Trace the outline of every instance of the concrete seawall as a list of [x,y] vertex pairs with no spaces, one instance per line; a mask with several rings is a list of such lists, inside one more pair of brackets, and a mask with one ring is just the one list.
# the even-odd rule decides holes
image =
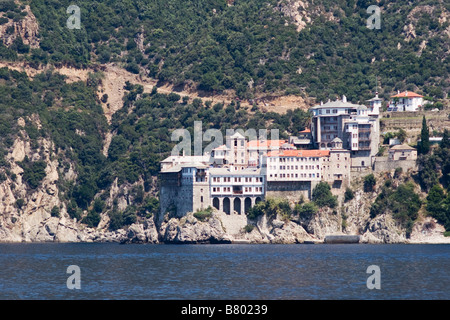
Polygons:
[[347,244],[359,243],[360,239],[360,236],[358,235],[327,235],[326,237],[325,235],[324,243],[329,244]]

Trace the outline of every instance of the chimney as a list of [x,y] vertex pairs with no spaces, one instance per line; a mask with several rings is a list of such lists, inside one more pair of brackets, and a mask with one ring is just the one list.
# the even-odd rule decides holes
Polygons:
[[342,100],[345,104],[347,101],[347,99],[345,95],[343,95]]

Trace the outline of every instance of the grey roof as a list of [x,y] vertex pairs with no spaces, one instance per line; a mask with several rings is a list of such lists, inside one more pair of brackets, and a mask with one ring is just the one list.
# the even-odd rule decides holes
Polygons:
[[258,175],[262,174],[260,169],[248,168],[240,170],[231,170],[228,168],[210,168],[209,171],[210,175],[228,175],[237,176],[254,175]]
[[160,173],[173,173],[180,172],[182,168],[180,165],[176,165],[174,166],[164,170],[161,170]]
[[360,107],[364,105],[361,105],[355,104],[348,102],[344,102],[341,100],[335,100],[337,101],[328,102],[322,105],[317,105],[310,108],[311,109],[331,108],[348,108],[355,109]]
[[408,145],[404,144],[400,145],[396,145],[390,148],[390,150],[416,150],[416,149]]

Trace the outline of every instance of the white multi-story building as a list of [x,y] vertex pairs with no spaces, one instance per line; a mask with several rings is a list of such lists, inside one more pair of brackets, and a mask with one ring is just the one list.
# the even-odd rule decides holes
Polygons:
[[268,182],[295,181],[319,181],[322,179],[323,163],[325,158],[329,156],[330,152],[329,150],[283,150],[279,151],[268,152],[266,163],[266,174]]
[[342,100],[338,100],[315,106],[310,109],[312,116],[311,131],[315,147],[319,149],[324,150],[333,148],[333,140],[338,137],[343,143],[342,148],[351,151],[352,167],[367,167],[371,166],[372,158],[378,150],[379,138],[379,109],[381,102],[377,97],[369,101],[369,106],[353,104],[348,102],[345,95]]
[[229,214],[234,213],[241,214],[245,213],[258,202],[264,199],[265,191],[265,178],[260,169],[252,168],[248,168],[237,171],[231,170],[228,168],[209,168],[210,185],[210,191],[211,205],[217,209]]
[[[258,202],[269,196],[282,197],[297,201],[301,195],[310,199],[315,186],[322,181],[329,183],[336,192],[349,185],[351,167],[367,167],[371,165],[371,158],[378,149],[379,131],[378,119],[381,101],[377,96],[369,101],[369,106],[357,105],[347,102],[344,96],[342,101],[330,102],[311,108],[312,116],[311,132],[305,129],[299,137],[293,137],[289,143],[285,140],[268,140],[264,139],[247,141],[242,134],[236,133],[226,137],[226,144],[214,149],[210,155],[186,157],[182,156],[171,156],[161,162],[160,182],[160,201],[161,213],[165,214],[170,209],[180,216],[211,206],[227,214],[244,214]],[[308,141],[312,141],[316,149],[306,149],[312,147]],[[294,143],[301,149],[297,149]]]
[[413,92],[407,91],[399,92],[395,95],[391,96],[391,99],[388,106],[387,111],[397,111],[401,112],[406,111],[418,111],[423,105],[423,96]]

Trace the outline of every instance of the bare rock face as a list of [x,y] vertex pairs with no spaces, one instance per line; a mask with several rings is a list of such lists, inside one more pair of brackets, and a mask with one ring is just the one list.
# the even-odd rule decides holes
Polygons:
[[278,220],[272,222],[273,228],[271,234],[273,237],[270,243],[291,243],[289,244],[298,243],[303,243],[303,242],[315,239],[309,234],[306,231],[303,227],[296,223],[291,221],[285,222]]
[[[12,19],[3,25],[0,26],[0,36],[3,42],[6,46],[10,46],[14,41],[17,37],[21,37],[24,44],[28,45],[32,48],[38,48],[40,43],[39,34],[39,26],[36,18],[32,12],[29,5],[26,5],[23,11],[27,14],[24,18],[19,21],[13,21]],[[6,30],[11,27],[15,30],[13,33],[7,33]]]
[[230,237],[226,234],[222,227],[220,220],[214,215],[205,221],[200,221],[194,218],[191,212],[187,216],[180,219],[175,218],[171,218],[168,222],[163,224],[161,229],[162,241],[165,243],[230,243],[231,241]]
[[403,243],[407,241],[405,234],[393,219],[391,215],[383,214],[376,217],[369,222],[366,232],[361,236],[361,242],[376,243]]
[[158,235],[155,224],[153,219],[148,219],[143,223],[135,223],[130,226],[127,231],[126,236],[120,243],[159,243],[158,239]]

